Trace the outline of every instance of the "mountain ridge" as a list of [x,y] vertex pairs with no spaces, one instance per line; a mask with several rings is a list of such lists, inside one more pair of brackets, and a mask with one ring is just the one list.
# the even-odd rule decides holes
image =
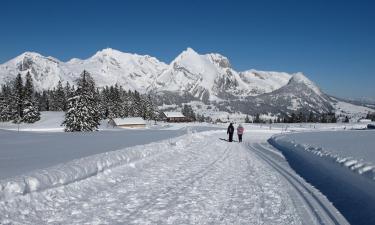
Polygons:
[[[238,72],[232,67],[229,59],[218,53],[200,54],[189,47],[167,64],[149,55],[141,55],[123,52],[110,48],[103,49],[86,59],[73,58],[65,62],[50,56],[46,57],[36,52],[26,52],[0,65],[0,84],[10,81],[19,73],[23,75],[29,72],[32,76],[37,90],[53,89],[59,81],[68,82],[74,82],[83,70],[90,72],[99,87],[108,86],[118,84],[125,89],[136,90],[141,93],[154,93],[164,98],[167,102],[180,104],[192,100],[201,101],[207,104],[213,104],[222,109],[229,111],[253,112],[287,114],[294,110],[313,111],[319,113],[325,113],[333,110],[330,100],[320,89],[317,85],[300,72],[291,74],[283,72],[263,71],[252,69]],[[172,98],[176,102],[169,102]]]

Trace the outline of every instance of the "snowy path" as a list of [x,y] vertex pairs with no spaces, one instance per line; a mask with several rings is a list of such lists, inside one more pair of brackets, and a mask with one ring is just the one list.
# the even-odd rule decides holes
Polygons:
[[0,224],[41,224],[45,223],[58,224],[346,224],[344,220],[320,194],[316,192],[288,169],[280,153],[268,146],[264,146],[268,133],[255,136],[251,142],[243,144],[218,141],[225,136],[222,131],[211,131],[203,133],[186,135],[168,142],[168,145],[154,144],[145,145],[143,150],[162,148],[137,160],[123,163],[83,179],[68,184],[20,195],[0,198]]

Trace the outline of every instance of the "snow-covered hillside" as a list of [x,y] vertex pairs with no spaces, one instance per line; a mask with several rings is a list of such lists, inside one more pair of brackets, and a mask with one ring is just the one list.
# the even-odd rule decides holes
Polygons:
[[356,105],[346,102],[333,99],[334,100],[333,105],[335,109],[336,113],[337,116],[342,117],[348,116],[349,117],[351,121],[356,122],[360,119],[365,118],[368,113],[375,113],[375,111],[374,109],[363,106]]

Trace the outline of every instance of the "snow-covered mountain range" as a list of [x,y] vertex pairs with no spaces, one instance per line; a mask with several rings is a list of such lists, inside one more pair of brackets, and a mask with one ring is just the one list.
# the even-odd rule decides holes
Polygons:
[[148,91],[154,91],[187,92],[200,99],[206,96],[211,100],[224,100],[228,97],[221,98],[221,96],[231,95],[234,97],[242,97],[267,93],[277,89],[287,84],[292,75],[285,73],[267,72],[252,70],[241,72],[235,71],[226,57],[215,53],[211,54],[201,55],[189,48],[184,51],[179,55],[168,65],[151,56],[125,53],[109,48],[97,52],[96,54],[89,58],[84,60],[74,58],[65,63],[53,57],[46,57],[36,53],[30,52],[26,52],[0,66],[0,83],[3,83],[14,78],[18,73],[25,74],[30,71],[38,90],[50,89],[56,86],[59,80],[73,82],[83,70],[89,71],[95,79],[98,86],[102,86],[118,84],[122,86],[126,89],[136,90],[144,93]]
[[332,111],[331,100],[311,81],[301,73],[291,74],[280,72],[271,72],[252,70],[240,72],[234,70],[226,57],[216,53],[204,54],[199,54],[189,47],[180,54],[169,64],[160,61],[154,57],[127,53],[108,48],[100,51],[88,59],[72,59],[66,62],[61,61],[53,57],[47,57],[31,52],[26,52],[7,62],[0,65],[0,84],[10,81],[19,73],[24,74],[30,72],[37,90],[52,89],[60,81],[73,83],[83,70],[90,72],[100,88],[109,85],[119,84],[125,89],[136,90],[142,93],[155,93],[171,104],[189,100],[198,100],[207,103],[215,103],[225,110],[246,112],[277,113],[298,110],[313,110],[317,112],[327,112]]

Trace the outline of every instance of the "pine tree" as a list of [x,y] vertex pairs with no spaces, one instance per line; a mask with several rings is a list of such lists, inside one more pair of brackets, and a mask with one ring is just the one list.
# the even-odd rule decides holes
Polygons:
[[129,89],[127,96],[128,115],[129,117],[133,117],[136,116],[137,112],[136,102],[135,97],[135,96]]
[[328,122],[327,119],[327,115],[326,114],[322,114],[320,120],[321,123],[327,123]]
[[66,99],[65,91],[64,89],[61,81],[59,81],[54,92],[54,106],[56,111],[66,111],[67,104]]
[[38,108],[38,104],[36,102],[34,97],[35,93],[32,78],[29,72],[26,75],[26,80],[24,88],[23,109],[22,117],[22,122],[29,123],[33,123],[39,120],[40,120],[40,113]]
[[260,123],[263,121],[261,121],[259,113],[257,113],[253,122],[256,123]]
[[50,109],[49,95],[48,93],[50,92],[46,91],[43,91],[42,94],[39,99],[39,107],[41,111],[49,111]]
[[296,121],[297,123],[301,123],[306,121],[305,116],[302,112],[299,112],[298,116],[296,117]]
[[100,123],[100,115],[98,111],[98,103],[95,96],[95,83],[93,79],[89,73],[84,70],[77,81],[77,89],[75,92],[74,97],[69,98],[67,111],[65,115],[65,119],[63,123],[66,132],[87,131],[93,131],[97,130]]
[[24,105],[23,114],[22,122],[29,123],[33,123],[39,120],[40,120],[40,113],[37,107],[37,105],[34,105],[34,103],[30,101],[25,101]]
[[14,100],[11,87],[7,85],[3,85],[1,88],[0,99],[0,121],[3,122],[7,122],[12,120],[15,118],[15,114],[14,105],[15,105],[13,101]]
[[293,112],[291,115],[290,119],[289,117],[289,123],[295,123],[297,121],[297,117],[295,113]]
[[71,87],[69,82],[67,81],[64,88],[64,95],[66,99],[65,100],[66,105],[67,103],[67,99],[71,97],[73,97],[74,91],[74,87],[75,86]]
[[196,121],[196,116],[191,106],[190,105],[184,104],[182,111],[182,114],[187,118],[193,121]]
[[315,118],[313,112],[311,112],[310,111],[309,116],[307,121],[311,123],[315,122]]
[[245,119],[245,123],[250,123],[251,122],[248,115],[246,115]]
[[13,82],[13,88],[12,92],[13,100],[12,114],[14,114],[13,122],[20,122],[23,116],[23,110],[24,104],[23,106],[24,94],[24,90],[23,81],[21,75],[22,74],[18,74],[16,78]]

